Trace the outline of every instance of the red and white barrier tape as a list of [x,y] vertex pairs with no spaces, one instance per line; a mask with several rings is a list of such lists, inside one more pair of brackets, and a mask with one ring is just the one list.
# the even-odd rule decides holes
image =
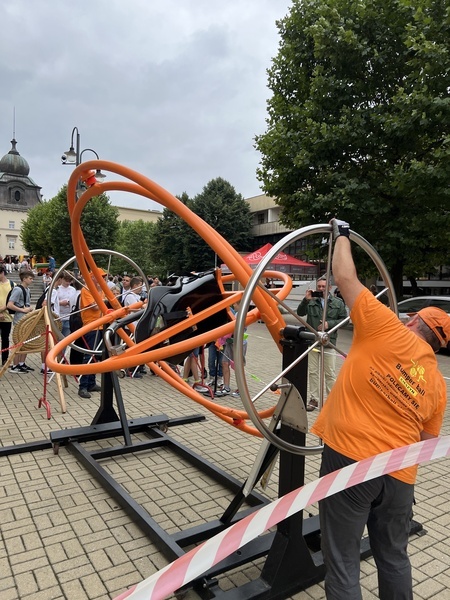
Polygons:
[[162,600],[172,594],[178,589],[193,580],[244,545],[281,521],[315,502],[358,484],[398,470],[450,455],[450,435],[428,440],[386,452],[363,460],[331,473],[289,493],[260,509],[187,553],[148,578],[116,597],[115,600]]

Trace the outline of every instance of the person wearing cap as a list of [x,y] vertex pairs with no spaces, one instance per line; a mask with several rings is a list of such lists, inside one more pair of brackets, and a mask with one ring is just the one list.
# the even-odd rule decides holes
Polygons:
[[[446,386],[434,354],[450,340],[450,317],[445,312],[433,307],[422,309],[405,324],[387,307],[377,300],[359,281],[351,253],[348,224],[333,218],[331,222],[335,242],[332,264],[334,278],[350,310],[354,328],[353,343],[325,405],[310,431],[323,440],[324,447],[320,472],[322,476],[365,458],[439,435],[446,405]],[[319,502],[322,551],[326,568],[325,587],[327,600],[360,600],[360,543],[366,524],[378,574],[379,598],[383,600],[409,600],[413,599],[411,567],[407,551],[417,467],[410,467],[363,483],[333,495]]]
[[[91,323],[104,315],[98,306],[92,294],[88,288],[82,287],[80,297],[80,307],[83,326]],[[78,395],[82,398],[87,399],[91,398],[91,392],[97,392],[101,391],[101,387],[97,384],[95,374],[88,374],[80,376]],[[100,330],[94,329],[85,334],[82,339],[85,346],[92,350],[97,349],[101,342],[102,338]],[[93,282],[96,286],[99,292],[101,292],[101,286],[92,272],[90,275]],[[87,364],[90,361],[91,355],[85,353],[83,356],[83,364]],[[108,275],[103,269],[99,269],[99,274],[102,278]]]

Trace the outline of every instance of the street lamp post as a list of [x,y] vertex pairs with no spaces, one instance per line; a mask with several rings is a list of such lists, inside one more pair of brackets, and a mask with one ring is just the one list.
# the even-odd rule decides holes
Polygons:
[[[66,164],[78,166],[81,162],[80,143],[80,134],[78,128],[74,127],[72,131],[71,138],[71,142],[70,149],[63,154],[61,158],[63,164]],[[75,147],[74,146],[74,136],[76,132]]]
[[[99,160],[99,156],[97,152],[94,150],[90,148],[86,148],[81,151],[79,155],[79,160],[78,164],[81,164],[82,160],[82,157],[85,152],[91,152],[96,156],[97,160]],[[106,175],[99,169],[97,169],[95,174],[95,178],[98,182],[102,182],[106,177]]]
[[[70,148],[61,157],[62,164],[78,167],[82,161],[82,157],[85,152],[92,152],[99,161],[99,155],[95,150],[88,148],[81,150],[80,147],[80,135],[78,127],[74,127],[71,134],[71,139]],[[100,183],[106,176],[100,169],[96,169],[95,178]],[[83,190],[83,184],[78,180],[77,187],[77,197]],[[74,263],[74,273],[77,278],[78,275],[78,267],[76,261]]]

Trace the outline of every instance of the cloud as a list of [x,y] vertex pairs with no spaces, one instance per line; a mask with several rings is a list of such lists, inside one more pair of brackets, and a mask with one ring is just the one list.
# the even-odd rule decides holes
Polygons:
[[[255,173],[259,158],[253,147],[254,136],[265,130],[266,102],[268,95],[266,70],[277,51],[278,37],[275,21],[286,14],[290,3],[286,0],[248,0],[244,3],[233,0],[223,4],[213,0],[168,0],[159,7],[144,0],[55,2],[50,0],[16,1],[0,6],[2,29],[0,41],[0,77],[3,85],[0,103],[0,155],[8,151],[13,128],[12,115],[15,106],[18,150],[29,162],[33,179],[41,186],[45,199],[54,196],[70,175],[70,167],[61,167],[60,156],[68,147],[73,126],[79,127],[82,148],[93,148],[102,158],[130,167],[154,180],[174,194],[187,193],[193,197],[214,177],[222,176],[246,197],[260,193]],[[148,201],[112,192],[111,199],[116,204],[150,207]],[[89,152],[83,158],[94,158]]]

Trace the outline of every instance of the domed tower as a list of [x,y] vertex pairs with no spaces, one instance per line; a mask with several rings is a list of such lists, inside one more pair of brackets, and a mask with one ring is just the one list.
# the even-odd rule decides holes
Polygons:
[[0,209],[26,211],[33,207],[41,201],[40,187],[29,177],[30,168],[27,161],[20,155],[16,148],[17,143],[14,138],[11,142],[12,146],[11,150],[0,159]]
[[11,140],[12,149],[0,159],[0,254],[1,258],[10,257],[19,257],[27,254],[20,238],[20,232],[22,224],[28,217],[28,211],[41,202],[41,189],[29,176],[30,169],[28,163],[19,153],[16,148],[17,143],[15,139]]

